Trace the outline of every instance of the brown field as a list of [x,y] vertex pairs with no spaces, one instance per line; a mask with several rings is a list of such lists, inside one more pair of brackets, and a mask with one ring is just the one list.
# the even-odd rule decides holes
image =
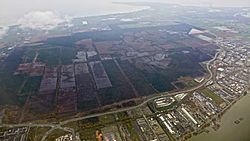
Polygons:
[[53,109],[54,104],[55,92],[50,92],[46,93],[45,95],[45,93],[37,95],[31,97],[28,104],[28,108],[29,112],[34,113],[45,114],[51,112]]
[[170,48],[175,48],[176,46],[176,45],[172,43],[168,43],[168,44],[159,45],[160,47],[161,48],[165,50],[172,49]]
[[82,40],[81,40],[77,42],[76,43],[77,46],[82,46],[86,48],[88,52],[89,51],[95,51],[93,47],[93,43],[92,39],[84,39]]
[[15,73],[14,72],[15,75],[24,74],[28,74],[30,71],[32,64],[30,63],[25,63],[23,64],[19,64],[17,69]]
[[102,63],[99,61],[94,61],[96,62],[91,62],[89,63],[92,71],[93,73],[94,78],[96,85],[97,88],[99,89],[103,88],[112,87],[112,85],[106,72],[104,68]]
[[45,65],[46,64],[40,63],[36,62],[38,63],[27,63],[19,64],[17,69],[15,73],[13,74],[17,75],[22,74],[26,74],[32,77],[33,76],[42,76],[44,71]]
[[77,91],[77,107],[79,111],[85,111],[97,108],[99,105],[96,96],[96,91],[94,83],[94,80],[93,80],[88,67],[86,63],[81,63],[83,64],[75,64],[75,72]]
[[34,63],[31,68],[30,72],[30,76],[42,76],[45,68],[45,64],[41,63]]
[[125,35],[127,36],[123,36],[125,37],[123,38],[126,45],[132,47],[135,51],[144,52],[149,52],[156,51],[157,49],[157,48],[153,46],[151,41],[141,39],[141,37],[137,37],[133,35],[132,36],[130,35]]
[[57,80],[57,69],[56,67],[52,68],[47,68],[46,66],[44,73],[43,78],[41,83],[39,92],[54,91],[56,90]]
[[205,46],[211,44],[209,42],[196,38],[190,38],[188,39],[187,39],[176,41],[178,43],[185,45],[185,46],[197,48]]
[[98,54],[111,54],[114,52],[112,51],[113,45],[113,41],[104,41],[102,42],[96,42],[94,43],[98,52],[100,53]]
[[64,65],[66,66],[62,66],[61,71],[61,75],[60,86],[62,89],[67,88],[75,87],[76,86],[75,83],[74,68],[74,66],[72,65]]
[[68,88],[66,89],[61,89],[60,92],[57,97],[57,112],[60,113],[64,113],[75,112],[76,110],[76,90],[73,88]]

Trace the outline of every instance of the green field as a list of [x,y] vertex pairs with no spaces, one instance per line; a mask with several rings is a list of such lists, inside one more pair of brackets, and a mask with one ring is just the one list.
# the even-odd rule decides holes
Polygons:
[[217,95],[210,90],[206,88],[202,90],[201,91],[201,92],[210,98],[218,105],[222,104],[224,101],[221,97]]
[[130,137],[129,138],[134,141],[140,141],[140,139],[137,131],[134,127],[133,125],[133,121],[127,121],[129,122],[124,122],[122,125],[127,129],[130,135]]
[[47,127],[43,127],[45,128],[41,127],[34,127],[30,128],[30,129],[28,133],[27,141],[40,141],[45,133],[51,128]]
[[24,51],[21,49],[16,49],[8,56],[4,62],[0,63],[0,105],[15,105],[22,106],[24,103],[26,99],[26,97],[19,97],[16,95],[20,89],[20,88],[25,80],[27,79],[27,76],[23,75],[13,75],[16,70],[18,65],[21,61]]
[[36,50],[32,49],[27,49],[24,54],[25,58],[26,56],[26,61],[27,63],[31,63],[35,57],[36,55]]
[[57,130],[52,131],[45,140],[46,141],[55,141],[55,139],[59,137],[70,133],[59,129],[55,129]]

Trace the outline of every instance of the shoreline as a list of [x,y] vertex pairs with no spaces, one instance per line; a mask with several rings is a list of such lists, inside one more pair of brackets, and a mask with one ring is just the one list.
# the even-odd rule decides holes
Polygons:
[[[118,5],[118,7],[124,5],[122,6],[126,5],[124,6],[130,6],[131,8],[131,10],[125,10],[125,9],[118,11],[109,12],[102,14],[100,13],[102,12],[99,12],[95,14],[88,14],[84,15],[84,14],[79,15],[75,15],[74,17],[74,15],[66,14],[61,12],[55,11],[56,12],[57,12],[61,15],[66,15],[61,17],[66,17],[71,19],[78,18],[87,18],[91,17],[106,16],[110,16],[120,14],[127,14],[131,13],[138,12],[150,9],[152,7],[148,6],[139,6],[126,4],[124,3],[112,2],[113,5]],[[9,23],[0,23],[0,28],[10,27],[12,26],[16,26],[19,24],[12,23],[15,21],[13,21]],[[54,12],[52,10],[38,10],[41,11],[50,11]],[[36,12],[34,11],[31,11],[28,13],[32,12]],[[20,16],[19,20],[21,18]],[[3,21],[5,20],[3,19],[2,19]],[[16,22],[18,20],[17,18]]]
[[[249,120],[250,115],[248,111],[245,111],[249,105],[248,101],[250,98],[250,94],[245,94],[247,95],[243,95],[240,97],[228,107],[224,110],[222,115],[215,121],[218,122],[220,126],[216,131],[213,129],[211,125],[205,128],[208,132],[202,132],[196,135],[194,135],[186,141],[197,141],[201,140],[205,141],[209,141],[227,138],[226,140],[229,141],[233,141],[236,139],[233,137],[237,137],[238,138],[237,139],[242,141],[246,141],[250,139],[250,137],[246,136],[243,132],[245,131],[245,132],[249,131]],[[240,122],[235,123],[235,121],[237,121],[240,120]],[[242,128],[247,129],[247,130],[242,130]],[[235,114],[236,111],[239,114]],[[234,131],[234,134],[230,133]],[[243,139],[239,139],[238,137],[240,137]],[[237,132],[238,131],[244,131],[242,132]]]

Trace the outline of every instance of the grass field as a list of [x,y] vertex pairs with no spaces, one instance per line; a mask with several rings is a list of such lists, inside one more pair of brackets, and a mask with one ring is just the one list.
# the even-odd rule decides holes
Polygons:
[[43,127],[45,128],[39,127],[34,127],[30,128],[30,129],[28,133],[27,140],[28,141],[40,141],[45,133],[51,128],[47,127]]
[[45,141],[55,141],[55,139],[59,137],[70,133],[67,132],[59,129],[55,129],[57,130],[52,131],[46,139]]
[[201,90],[202,93],[210,98],[218,105],[222,104],[224,101],[221,97],[217,95],[210,90],[206,88]]
[[26,78],[27,77],[23,75],[15,76],[11,73],[7,72],[4,72],[0,71],[0,104],[3,105],[7,104],[16,105],[22,106],[24,104],[25,98],[17,97],[16,93],[17,94],[23,82]]
[[130,137],[129,138],[134,141],[140,141],[139,134],[138,136],[138,132],[134,127],[132,121],[127,122],[123,123],[124,126],[128,131],[130,135]]
[[24,51],[21,49],[16,49],[8,56],[4,62],[0,63],[0,105],[15,105],[22,106],[24,103],[26,99],[26,97],[19,97],[16,95],[18,92],[22,83],[26,80],[27,76],[23,75],[13,75],[14,71],[15,72],[18,65],[21,61]]

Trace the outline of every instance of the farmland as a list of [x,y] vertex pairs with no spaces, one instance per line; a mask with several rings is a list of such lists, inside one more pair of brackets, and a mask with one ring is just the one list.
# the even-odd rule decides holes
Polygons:
[[[1,94],[0,104],[10,104],[14,105],[17,103],[25,108],[25,113],[37,114],[38,113],[43,114],[50,113],[64,114],[80,112],[86,113],[116,104],[119,107],[127,106],[124,101],[135,103],[134,99],[139,98],[161,92],[170,91],[177,89],[184,89],[189,86],[188,82],[192,82],[195,77],[203,76],[206,72],[200,64],[201,62],[209,60],[217,47],[212,44],[199,38],[208,35],[209,33],[202,32],[198,35],[188,35],[192,31],[197,28],[191,25],[181,23],[179,24],[162,26],[127,28],[116,26],[110,26],[109,30],[99,31],[90,31],[64,36],[49,38],[41,43],[33,45],[21,47],[12,51],[12,52],[1,64],[0,79],[2,96]],[[29,120],[32,116],[25,114],[23,119],[27,118]],[[187,78],[192,78],[188,81],[183,81],[179,78]],[[211,49],[205,49],[203,48],[211,45]],[[197,83],[192,83],[193,87]]]

